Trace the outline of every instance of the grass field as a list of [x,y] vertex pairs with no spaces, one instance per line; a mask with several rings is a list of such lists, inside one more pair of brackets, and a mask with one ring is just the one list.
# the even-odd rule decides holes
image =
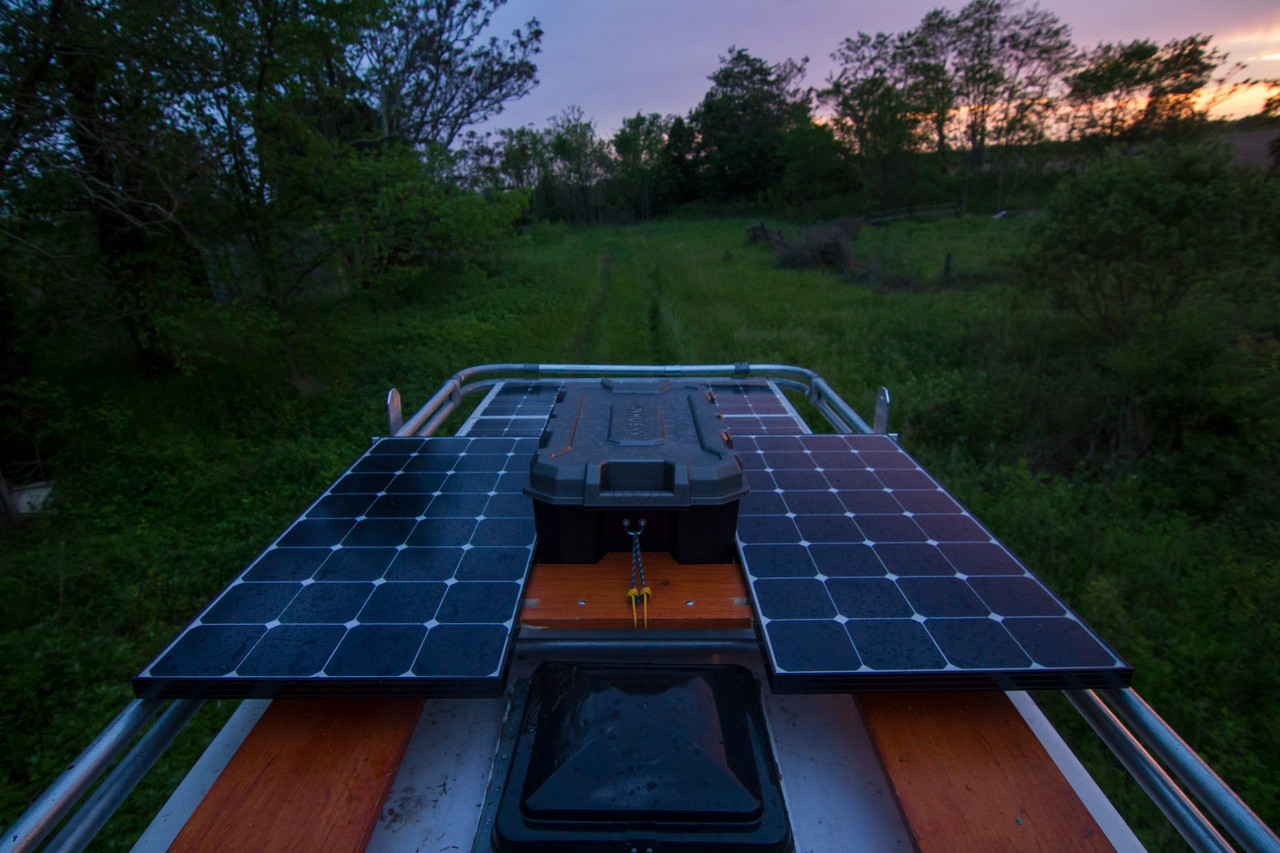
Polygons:
[[[71,402],[57,434],[59,485],[53,512],[4,535],[0,573],[1,819],[6,825],[130,698],[128,679],[385,427],[384,393],[395,384],[411,411],[456,369],[490,361],[675,363],[782,362],[814,368],[866,415],[881,383],[894,391],[894,429],[908,448],[1136,666],[1136,686],[1270,823],[1280,821],[1280,737],[1274,717],[1280,682],[1272,655],[1280,636],[1272,615],[1280,606],[1274,523],[1242,528],[1233,517],[1191,512],[1152,464],[1100,473],[1064,466],[1066,438],[1093,405],[1094,366],[1077,355],[1074,327],[1040,297],[1021,290],[1012,271],[1028,223],[976,218],[900,224],[859,234],[854,252],[876,272],[854,281],[823,271],[779,270],[765,250],[746,245],[744,220],[668,222],[630,228],[532,228],[481,269],[407,273],[380,289],[301,308],[293,319],[300,365],[324,390],[304,397],[285,382],[282,356],[274,340],[228,336],[207,346],[186,376],[148,383],[110,370],[113,354],[74,362],[47,354],[45,368]],[[96,842],[99,849],[126,849],[232,709],[214,702],[200,714]],[[1049,695],[1048,710],[1152,850],[1176,849],[1177,837],[1079,720]],[[939,287],[948,253],[957,287]]]

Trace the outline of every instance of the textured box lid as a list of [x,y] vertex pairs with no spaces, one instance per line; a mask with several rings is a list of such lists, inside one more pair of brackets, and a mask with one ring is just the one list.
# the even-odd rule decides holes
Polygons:
[[724,504],[738,499],[748,492],[741,464],[732,448],[732,440],[716,405],[714,396],[707,384],[685,381],[604,379],[598,384],[572,386],[562,392],[552,411],[531,464],[530,478],[524,494],[551,504],[590,507],[636,507],[677,508]]

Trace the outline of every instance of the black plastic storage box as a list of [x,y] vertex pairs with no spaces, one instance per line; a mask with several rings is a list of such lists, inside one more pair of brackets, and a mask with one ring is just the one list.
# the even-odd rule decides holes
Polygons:
[[635,530],[643,518],[645,525],[639,540],[643,551],[669,551],[679,563],[721,563],[733,561],[739,499],[748,492],[743,470],[710,388],[703,382],[607,379],[562,390],[551,412],[532,461],[527,495],[533,498],[540,561],[547,563],[596,563],[609,551],[630,551],[631,543],[624,520]]

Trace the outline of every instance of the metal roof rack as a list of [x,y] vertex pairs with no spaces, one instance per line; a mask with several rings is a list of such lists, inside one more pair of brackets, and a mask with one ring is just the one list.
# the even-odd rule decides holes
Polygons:
[[[1066,690],[1063,694],[1092,727],[1195,851],[1230,851],[1234,849],[1200,806],[1248,853],[1280,853],[1280,839],[1132,688],[1100,690]],[[200,700],[175,699],[162,711],[162,700],[135,700],[129,703],[5,833],[0,842],[0,852],[36,850],[117,759],[115,768],[64,824],[46,851],[82,851],[204,703]],[[767,377],[780,387],[798,392],[840,433],[887,434],[890,398],[887,388],[879,389],[873,424],[869,424],[812,369],[778,364],[632,365],[499,363],[471,367],[454,374],[408,421],[403,418],[399,393],[393,388],[387,399],[389,425],[394,436],[430,436],[460,405],[464,397],[508,379],[604,376],[670,376],[738,379]]]

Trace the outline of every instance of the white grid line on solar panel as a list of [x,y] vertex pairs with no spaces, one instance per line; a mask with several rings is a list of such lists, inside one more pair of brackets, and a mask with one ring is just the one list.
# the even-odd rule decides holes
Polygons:
[[[210,695],[361,692],[360,680],[446,684],[429,692],[448,693],[450,683],[468,695],[499,679],[505,664],[511,628],[532,556],[534,541],[531,503],[522,493],[535,441],[503,438],[381,439],[298,518],[144,670],[134,684],[167,695],[205,691]],[[388,691],[426,689],[399,686]]]
[[807,426],[797,424],[791,417],[785,417],[725,415],[724,420],[726,425],[732,435],[800,435],[807,434]]
[[557,395],[562,386],[561,382],[543,383],[522,381],[501,383],[482,403],[473,414],[464,434],[509,437],[538,437],[554,404]]
[[771,663],[779,679],[798,689],[843,689],[861,682],[904,686],[988,680],[1026,686],[1077,686],[1082,678],[1106,687],[1127,678],[1128,667],[1049,590],[887,436],[767,437],[745,438],[738,448],[752,491],[741,503],[737,538]]
[[495,385],[455,434],[462,436],[538,437],[563,384],[558,380],[550,382],[539,382],[523,380],[506,380]]
[[476,406],[461,426],[456,430],[455,435],[460,436],[465,436],[470,434],[471,427],[481,415],[488,403],[493,400],[501,390],[505,383],[499,382],[494,385]]
[[726,423],[732,435],[801,435],[812,433],[810,428],[774,381],[770,380],[756,380],[722,381],[710,380],[709,384]]

